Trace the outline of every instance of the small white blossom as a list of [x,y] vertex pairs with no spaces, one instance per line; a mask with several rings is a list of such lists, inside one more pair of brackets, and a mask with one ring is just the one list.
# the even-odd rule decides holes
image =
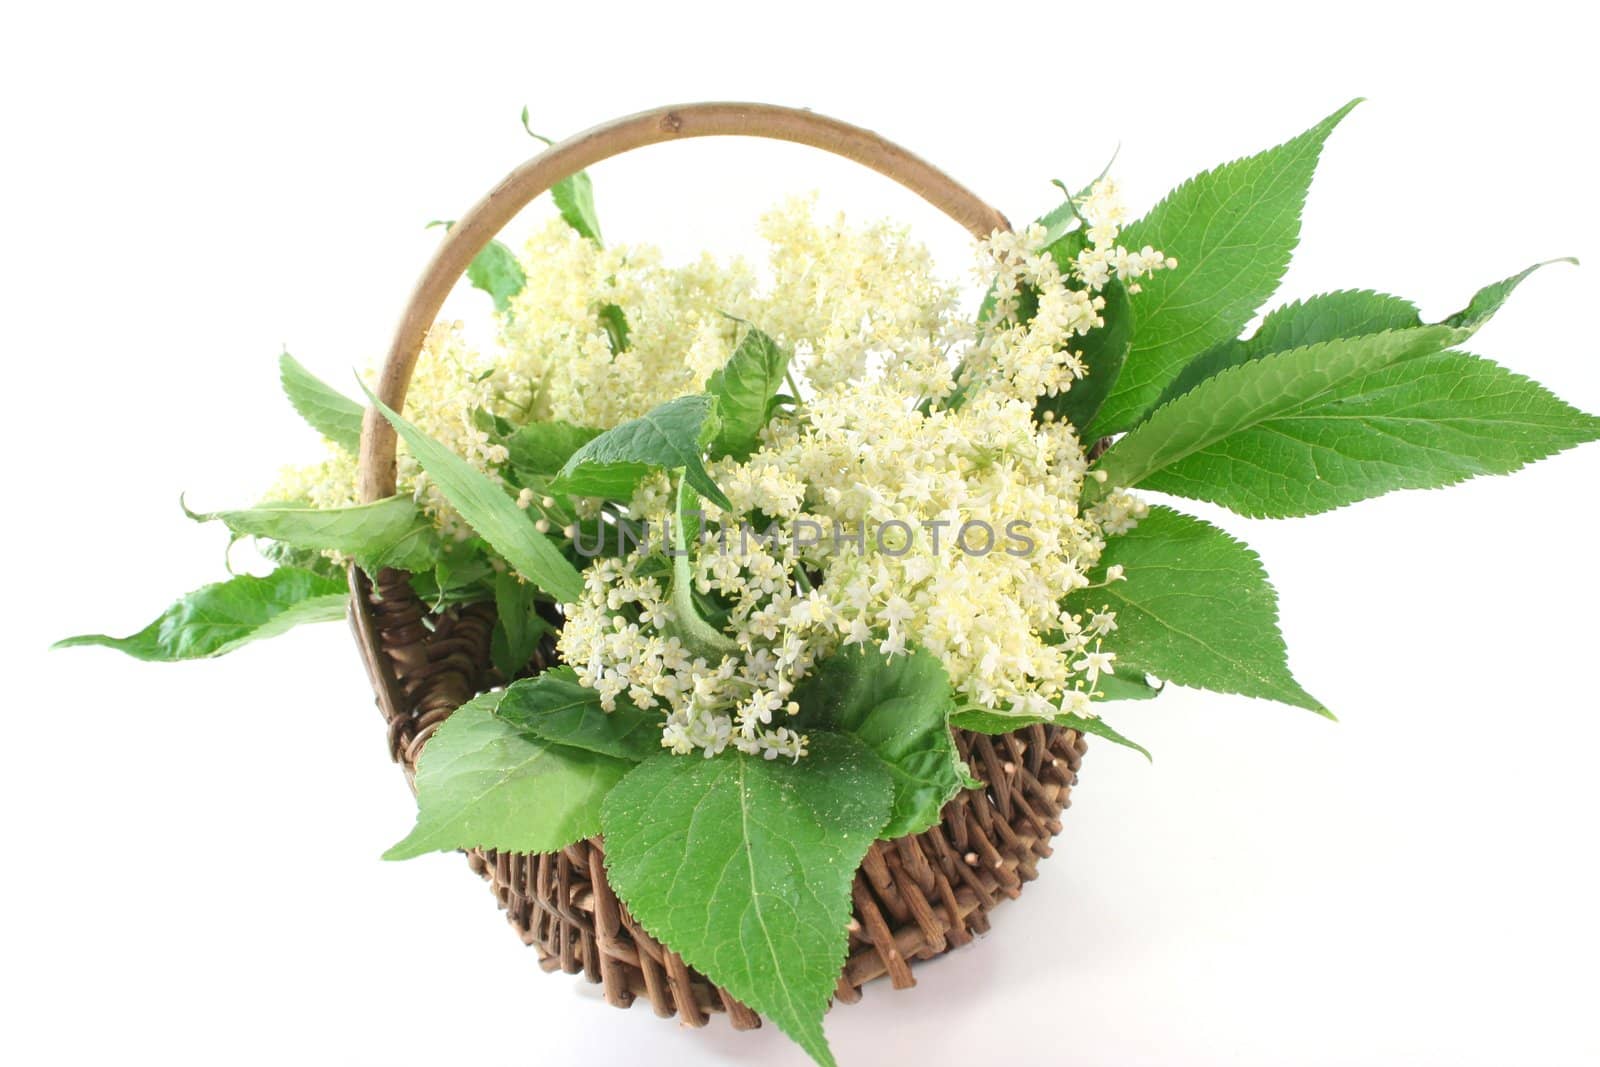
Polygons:
[[1073,664],[1073,669],[1083,673],[1092,687],[1096,683],[1101,673],[1114,674],[1114,667],[1115,653],[1096,650],[1088,652],[1079,660]]

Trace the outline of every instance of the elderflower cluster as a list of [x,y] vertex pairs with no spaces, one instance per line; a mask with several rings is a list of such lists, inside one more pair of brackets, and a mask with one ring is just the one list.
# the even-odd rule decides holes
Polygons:
[[[1109,611],[1086,617],[1062,609],[1062,597],[1087,585],[1104,543],[1102,526],[1076,508],[1087,463],[1073,428],[1062,422],[1035,424],[1030,403],[983,391],[958,410],[919,411],[887,381],[820,393],[769,432],[765,445],[745,462],[719,461],[711,470],[735,510],[724,514],[706,504],[713,529],[690,553],[694,585],[734,647],[719,656],[692,656],[680,638],[682,621],[669,601],[670,567],[664,551],[599,562],[589,573],[584,598],[569,607],[560,642],[562,654],[607,701],[624,694],[640,706],[666,709],[665,745],[712,755],[729,745],[771,756],[803,752],[804,740],[785,725],[794,686],[827,654],[857,644],[892,657],[918,645],[939,657],[964,705],[1017,715],[1091,714],[1099,674],[1111,672],[1113,655],[1100,647],[1116,623]],[[647,521],[662,522],[670,510],[664,479],[655,479],[635,497],[632,511]],[[752,513],[774,520],[771,544],[738,523]]]
[[1132,252],[1116,243],[1116,237],[1127,215],[1113,179],[1103,177],[1091,187],[1081,209],[1089,245],[1075,257],[1074,270],[1085,283],[1095,290],[1102,289],[1113,276],[1129,284],[1129,292],[1138,293],[1137,279],[1158,270],[1177,268],[1177,260],[1147,246]]
[[516,421],[557,418],[582,426],[606,428],[642,414],[668,399],[697,391],[731,353],[741,319],[754,315],[755,273],[740,259],[720,263],[708,254],[685,266],[666,266],[658,249],[645,245],[598,245],[556,219],[533,234],[524,249],[526,284],[501,318],[502,366],[513,378],[527,383],[526,407]]
[[[883,546],[875,536],[863,552],[848,540],[826,563],[819,589],[834,607],[843,644],[868,644],[891,656],[917,644],[939,656],[958,691],[977,707],[1026,714],[1054,714],[1078,687],[1072,660],[1098,634],[1060,607],[1062,597],[1085,586],[1103,545],[1100,531],[1076,509],[1087,461],[1072,427],[1064,423],[1035,424],[1031,404],[994,391],[982,391],[957,410],[916,411],[895,389],[879,387],[822,394],[798,420],[778,428],[768,449],[807,489],[803,510],[788,515],[792,522],[806,515],[850,533],[892,530],[900,543]],[[750,503],[765,513],[778,515],[783,495],[760,493]]]
[[[809,358],[810,397],[764,430],[762,446],[746,460],[718,460],[709,472],[733,505],[726,514],[709,505],[709,534],[689,550],[693,588],[725,648],[690,650],[682,600],[671,599],[672,570],[666,549],[603,562],[590,571],[583,599],[568,608],[559,649],[604,701],[628,700],[665,711],[664,746],[713,755],[730,745],[771,758],[801,754],[806,742],[785,720],[797,710],[791,694],[815,663],[839,649],[860,645],[892,658],[918,646],[939,657],[963,705],[1017,716],[1092,715],[1100,677],[1114,672],[1115,654],[1102,646],[1117,626],[1114,612],[1072,613],[1061,606],[1068,593],[1088,587],[1108,533],[1126,532],[1146,513],[1138,499],[1114,489],[1084,513],[1077,508],[1089,464],[1075,428],[1063,420],[1034,419],[1038,399],[1065,391],[1086,371],[1070,342],[1099,326],[1103,300],[1070,263],[1064,271],[1035,230],[1018,237],[999,233],[981,248],[983,275],[995,278],[995,313],[987,330],[956,321],[938,287],[926,287],[921,310],[901,307],[890,293],[883,335],[876,333],[853,278],[881,276],[916,260],[897,241],[849,244],[830,241],[837,257],[803,264],[812,286],[781,324],[784,338]],[[641,484],[629,512],[648,527],[669,521],[673,494],[665,476]],[[942,400],[950,391],[949,349],[965,351],[961,405],[918,404],[919,396]],[[753,542],[741,519],[754,514],[772,522],[777,537]],[[1116,218],[1100,186],[1096,219]],[[1026,289],[1038,309],[1021,315],[1017,304]]]
[[[468,347],[458,323],[439,323],[429,332],[406,397],[406,418],[480,469],[491,472],[506,460],[479,425],[479,410],[517,425],[549,418],[605,430],[671,399],[698,391],[731,354],[742,320],[754,322],[800,355],[796,369],[815,372],[811,380],[841,382],[858,372],[872,353],[933,352],[948,344],[942,332],[953,314],[955,290],[937,281],[928,251],[889,223],[851,229],[840,217],[825,225],[814,219],[810,200],[798,197],[767,214],[760,227],[772,250],[763,276],[742,260],[719,261],[708,254],[685,266],[665,265],[659,250],[646,244],[599,246],[555,218],[532,233],[520,258],[527,282],[499,318],[498,345],[484,354]],[[335,447],[321,463],[284,470],[266,498],[333,507],[356,501],[356,457]],[[415,494],[447,534],[464,537],[467,531],[400,444],[397,483]]]
[[792,576],[797,562],[793,553],[752,544],[739,553],[700,552],[691,571],[695,589],[726,604],[726,620],[722,627],[734,647],[722,654],[693,651],[680,634],[682,621],[669,598],[671,575],[661,553],[641,553],[597,562],[586,574],[583,598],[568,607],[558,646],[584,685],[596,690],[608,711],[622,695],[640,708],[661,708],[665,714],[662,745],[682,755],[699,749],[709,758],[731,745],[746,753],[797,759],[805,753],[806,738],[781,722],[798,709],[790,697],[796,682],[809,671],[828,644],[827,604],[815,594],[799,591]]
[[814,219],[815,197],[790,199],[761,220],[761,234],[771,245],[768,286],[747,317],[793,353],[795,367],[814,388],[827,389],[860,380],[874,364],[936,353],[948,344],[948,334],[956,314],[957,290],[939,277],[928,249],[912,239],[907,228],[884,221],[857,228],[847,225],[842,214],[823,226]]
[[[667,266],[649,246],[600,246],[554,221],[529,239],[523,264],[528,282],[501,317],[498,350],[489,358],[472,351],[452,324],[431,331],[408,396],[406,413],[423,431],[486,473],[500,473],[508,456],[486,425],[553,419],[604,429],[698,389],[728,360],[748,320],[792,352],[792,404],[767,426],[753,455],[711,463],[710,474],[733,506],[726,513],[707,503],[703,537],[675,562],[665,530],[677,514],[676,487],[665,473],[645,478],[625,508],[574,501],[586,518],[625,518],[647,530],[646,547],[592,563],[579,601],[566,605],[558,650],[609,710],[622,700],[663,714],[663,746],[680,753],[738,750],[772,759],[804,756],[807,740],[793,722],[795,689],[826,656],[859,645],[891,658],[921,647],[940,660],[963,707],[1027,716],[1092,715],[1101,678],[1115,671],[1115,613],[1065,611],[1067,594],[1088,588],[1107,536],[1130,530],[1147,512],[1139,500],[1114,486],[1079,510],[1089,460],[1074,426],[1037,409],[1089,373],[1080,346],[1104,322],[1105,288],[1114,277],[1136,291],[1137,279],[1177,264],[1149,247],[1133,253],[1115,243],[1125,216],[1112,181],[1100,180],[1077,204],[1082,233],[1050,245],[1041,227],[980,242],[978,270],[992,292],[983,313],[964,316],[926,251],[897,226],[815,222],[810,201],[794,200],[766,216],[761,227],[773,250],[764,276],[740,261]],[[338,451],[319,467],[286,472],[274,495],[329,507],[354,501],[355,458]],[[398,476],[448,536],[471,535],[402,445]],[[554,500],[524,487],[515,502],[546,517]],[[753,515],[772,525],[762,534],[743,525]]]
[[[1080,352],[1073,348],[1085,334],[1104,325],[1104,288],[1114,277],[1138,292],[1137,279],[1159,270],[1176,268],[1176,260],[1148,247],[1134,253],[1114,243],[1126,214],[1111,178],[1102,178],[1092,186],[1079,209],[1088,243],[1075,256],[1058,244],[1046,248],[1047,230],[1037,223],[1020,233],[997,233],[979,247],[978,278],[991,283],[992,310],[966,361],[967,378],[1021,400],[1052,397],[1066,391],[1087,372]],[[1025,300],[1030,314],[1023,314]]]

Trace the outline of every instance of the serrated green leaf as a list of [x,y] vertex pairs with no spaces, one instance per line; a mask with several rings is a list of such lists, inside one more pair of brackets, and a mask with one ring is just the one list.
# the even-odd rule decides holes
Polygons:
[[772,338],[754,327],[749,327],[726,364],[713,373],[706,385],[707,392],[715,398],[720,426],[711,446],[713,455],[744,459],[759,446],[759,431],[765,426],[773,408],[773,401],[783,387],[790,357]]
[[922,648],[892,658],[858,647],[844,649],[825,659],[796,688],[792,697],[800,706],[799,730],[826,729],[849,734],[866,745],[885,763],[894,779],[895,795],[890,821],[879,833],[885,840],[921,832],[938,823],[942,808],[970,779],[951,735],[949,717],[954,705],[949,680],[938,658]]
[[1288,669],[1285,645],[1277,627],[1277,598],[1255,553],[1225,532],[1198,519],[1158,505],[1133,531],[1107,539],[1098,574],[1114,564],[1124,567],[1125,578],[1104,587],[1080,590],[1067,599],[1073,611],[1097,611],[1106,606],[1116,613],[1117,629],[1106,642],[1116,654],[1118,672],[1140,671],[1183,685],[1274,700],[1329,715],[1325,708],[1296,682]]
[[810,753],[797,763],[749,756],[730,748],[712,759],[661,754],[636,768],[607,796],[602,813],[610,882],[637,922],[696,969],[776,1024],[822,1066],[834,1067],[821,1023],[847,955],[852,881],[862,858],[889,816],[893,784],[881,761],[853,738],[819,733],[812,736]]
[[561,602],[575,601],[582,592],[582,579],[576,568],[565,558],[557,547],[534,527],[534,520],[507,495],[501,482],[481,472],[387,407],[368,391],[369,398],[405,442],[410,451],[468,525],[519,573]]
[[[1481,358],[1454,351],[1422,351],[1402,359],[1357,366],[1349,375],[1328,374],[1341,357],[1325,345],[1291,350],[1226,372],[1162,409],[1116,447],[1127,444],[1146,431],[1186,433],[1173,427],[1226,396],[1244,401],[1279,394],[1270,409],[1261,407],[1229,434],[1190,438],[1182,456],[1159,462],[1139,481],[1147,488],[1216,503],[1248,516],[1286,517],[1317,513],[1394,490],[1440,487],[1477,476],[1502,473],[1600,436],[1600,420],[1569,406],[1536,383]],[[1325,380],[1313,390],[1298,386],[1307,368]],[[1113,482],[1132,469],[1121,462],[1106,467]],[[1397,335],[1385,334],[1333,345],[1346,346]]]
[[570,474],[563,470],[549,485],[550,492],[567,495],[596,497],[626,502],[630,499],[640,482],[650,474],[653,468],[649,464],[634,462],[596,462],[586,461],[581,468],[573,468]]
[[1257,356],[1322,342],[1423,326],[1418,309],[1407,299],[1368,290],[1343,290],[1315,296],[1277,308],[1267,315],[1250,339],[1239,343]]
[[280,379],[285,395],[302,418],[325,438],[353,454],[359,449],[363,411],[360,405],[334,390],[314,375],[285,351],[279,356]]
[[396,496],[371,503],[332,508],[316,508],[296,503],[268,503],[255,508],[196,513],[184,510],[195,521],[219,521],[236,534],[264,538],[304,550],[337,552],[358,562],[370,574],[389,567],[414,572],[429,570],[437,562],[441,548],[434,529],[409,496]]
[[467,269],[468,280],[475,287],[489,294],[497,311],[506,312],[513,298],[522,291],[526,283],[526,275],[511,249],[498,240],[491,240],[473,259]]
[[495,715],[495,708],[505,697],[505,690],[482,695],[455,710],[428,741],[419,759],[415,781],[419,810],[415,829],[386,853],[384,859],[407,859],[435,851],[477,848],[520,853],[552,852],[599,833],[601,800],[634,764],[590,751],[547,742]]
[[[1152,409],[1159,407],[1223,370],[1271,354],[1316,343],[1421,326],[1423,322],[1416,306],[1404,299],[1367,290],[1345,290],[1318,295],[1280,307],[1267,315],[1255,333],[1248,339],[1223,341],[1187,364],[1167,388]],[[1498,311],[1518,285],[1538,269],[1556,262],[1577,262],[1569,259],[1537,264],[1518,274],[1480,289],[1465,309],[1445,319],[1439,324],[1460,330],[1462,338],[1477,330]]]
[[506,690],[494,713],[508,722],[547,741],[637,763],[661,754],[662,715],[640,709],[623,697],[618,697],[614,711],[604,712],[598,692],[582,685],[571,667],[559,667],[511,684]]
[[1046,723],[1077,731],[1082,734],[1099,737],[1138,752],[1148,759],[1153,759],[1149,751],[1121,734],[1100,718],[1091,718],[1070,714],[1063,714],[1049,718],[1030,716],[1007,716],[980,709],[967,709],[955,714],[951,721],[955,727],[977,733],[996,735],[1010,733],[1034,724]]
[[709,476],[702,459],[704,448],[715,436],[720,426],[715,399],[704,393],[677,398],[600,434],[580,447],[562,467],[553,486],[570,494],[626,498],[639,479],[650,469],[683,470],[688,483],[704,497],[731,511],[733,506]]
[[1115,444],[1098,460],[1108,486],[1154,485],[1153,479],[1168,468],[1180,467],[1179,474],[1160,476],[1162,483],[1198,486],[1197,472],[1221,479],[1214,465],[1219,461],[1246,481],[1241,486],[1213,483],[1204,490],[1235,498],[1258,498],[1270,501],[1270,509],[1250,514],[1297,514],[1298,503],[1324,497],[1341,487],[1318,483],[1322,474],[1308,463],[1299,463],[1292,473],[1274,467],[1251,473],[1242,468],[1279,454],[1282,464],[1301,458],[1302,450],[1295,446],[1286,452],[1278,440],[1284,427],[1325,403],[1335,403],[1342,391],[1376,370],[1446,348],[1463,333],[1441,325],[1334,340],[1273,354],[1224,370],[1162,407]]
[[517,429],[506,441],[511,466],[521,475],[554,477],[578,449],[602,433],[597,429],[576,426],[563,421],[542,421],[527,424]]
[[1104,289],[1105,305],[1101,313],[1104,325],[1075,340],[1072,346],[1082,359],[1087,369],[1086,375],[1073,383],[1070,389],[1053,397],[1040,397],[1036,407],[1036,417],[1050,411],[1080,430],[1090,425],[1113,388],[1123,368],[1135,335],[1135,310],[1123,283],[1113,280]]
[[1568,257],[1548,261],[1531,266],[1515,275],[1485,287],[1476,293],[1466,308],[1445,320],[1443,324],[1468,330],[1476,330],[1501,308],[1514,290],[1531,275],[1543,267],[1558,263],[1578,264],[1577,259]]
[[1160,471],[1145,482],[1147,488],[1212,501],[1245,515],[1292,516],[1316,513],[1395,490],[1441,487],[1479,476],[1510,473],[1534,461],[1600,437],[1600,420],[1570,406],[1539,385],[1488,360],[1457,351],[1445,351],[1387,366],[1346,382],[1294,412],[1262,422],[1253,432]]
[[70,637],[52,647],[107,646],[141,660],[161,662],[207,658],[226,654],[250,642],[276,636],[300,624],[344,619],[348,605],[348,587],[343,580],[298,569],[280,568],[266,577],[240,576],[196,590],[177,601],[140,632],[121,639],[99,634]]
[[1149,409],[1180,369],[1199,353],[1236,336],[1277,287],[1299,238],[1300,214],[1323,145],[1328,135],[1359,101],[1352,101],[1305,133],[1273,149],[1223,165],[1192,178],[1171,193],[1146,216],[1125,229],[1118,243],[1134,249],[1149,245],[1178,260],[1178,269],[1157,272],[1141,281],[1143,291],[1137,303],[1138,331],[1124,369],[1092,428],[1092,437],[1126,431]]
[[1187,364],[1166,388],[1154,408],[1161,406],[1224,370],[1276,352],[1322,342],[1421,326],[1420,312],[1409,300],[1367,290],[1345,290],[1322,294],[1278,308],[1267,315],[1256,332],[1248,339],[1223,341]]

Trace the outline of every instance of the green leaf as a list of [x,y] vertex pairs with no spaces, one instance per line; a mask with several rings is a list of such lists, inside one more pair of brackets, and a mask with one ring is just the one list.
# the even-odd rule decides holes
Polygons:
[[1047,719],[1030,716],[1017,717],[998,714],[982,709],[968,709],[953,715],[951,722],[955,727],[973,732],[994,735],[1010,733],[1037,723],[1047,723],[1074,730],[1086,735],[1097,736],[1138,752],[1149,760],[1153,758],[1147,749],[1125,737],[1100,718],[1091,718],[1070,714],[1062,714]]
[[280,378],[282,387],[291,404],[306,422],[326,438],[352,454],[358,452],[364,411],[360,405],[334,390],[315,376],[285,351],[279,356]]
[[[1421,326],[1423,321],[1416,307],[1406,299],[1366,290],[1347,290],[1318,295],[1280,307],[1268,314],[1250,339],[1224,341],[1188,363],[1164,391],[1155,408],[1194,388],[1202,381],[1227,369],[1271,354],[1311,344]],[[1501,308],[1513,290],[1539,268],[1557,262],[1577,263],[1570,259],[1537,264],[1514,276],[1478,290],[1466,308],[1439,323],[1462,331],[1463,337],[1479,328]]]
[[293,568],[280,568],[266,577],[240,576],[196,590],[180,599],[140,632],[121,639],[98,634],[71,637],[56,643],[53,647],[106,646],[145,661],[175,661],[221,656],[250,642],[276,636],[300,624],[341,619],[348,609],[348,588],[344,580]]
[[580,684],[572,667],[561,667],[545,671],[534,678],[519,680],[506,689],[495,713],[514,726],[547,741],[637,763],[661,753],[661,714],[639,709],[624,697],[618,697],[614,711],[604,712],[598,692]]
[[599,833],[601,800],[634,764],[583,749],[549,743],[497,716],[494,709],[505,697],[505,691],[487,693],[459,707],[429,739],[418,762],[415,782],[419,809],[416,827],[385,854],[384,859],[407,859],[434,851],[476,848],[522,853],[552,852]]
[[551,191],[561,216],[571,228],[597,244],[602,243],[600,227],[594,201],[592,180],[586,171],[580,171],[574,175],[557,183]]
[[1318,295],[1277,308],[1267,315],[1250,339],[1223,341],[1187,364],[1165,389],[1155,408],[1193,389],[1196,385],[1228,368],[1281,351],[1322,342],[1421,326],[1421,315],[1411,301],[1368,290],[1344,290]]
[[554,628],[539,613],[535,587],[508,573],[493,575],[492,583],[496,613],[496,622],[491,641],[491,657],[496,668],[507,678],[514,677],[526,667],[538,646],[540,639]]
[[1323,145],[1328,135],[1359,101],[1351,102],[1308,131],[1276,148],[1201,173],[1173,191],[1144,218],[1126,227],[1118,243],[1135,250],[1148,244],[1177,259],[1178,267],[1141,280],[1138,331],[1122,373],[1088,436],[1103,436],[1127,430],[1146,412],[1185,363],[1217,343],[1236,337],[1279,283],[1299,238],[1300,214]]
[[[1338,418],[1338,395],[1374,371],[1446,348],[1461,336],[1461,331],[1434,326],[1329,341],[1266,356],[1222,371],[1162,407],[1111,447],[1098,462],[1109,486],[1189,484],[1208,492],[1235,498],[1264,498],[1268,505],[1249,514],[1299,514],[1297,505],[1354,487],[1319,482],[1322,473],[1291,433],[1304,413],[1331,404],[1328,416]],[[1157,473],[1176,466],[1179,472],[1156,479]],[[1255,471],[1244,469],[1262,461],[1271,465]],[[1236,475],[1243,484],[1224,484]],[[1202,487],[1196,478],[1211,479]]]
[[1277,627],[1277,598],[1255,553],[1223,531],[1200,520],[1165,507],[1154,507],[1132,532],[1109,538],[1100,561],[1102,571],[1113,564],[1124,567],[1125,579],[1100,588],[1080,590],[1068,598],[1068,609],[1096,611],[1105,606],[1116,612],[1117,629],[1107,642],[1117,654],[1117,672],[1144,672],[1178,684],[1274,700],[1329,715],[1325,708],[1296,683],[1288,668],[1285,645]]
[[[1537,383],[1483,358],[1448,350],[1388,366],[1345,383],[1292,415],[1263,422],[1255,433],[1277,435],[1229,442],[1227,447],[1166,469],[1145,483],[1153,489],[1212,500],[1243,514],[1294,515],[1315,513],[1397,489],[1441,487],[1479,476],[1510,473],[1534,461],[1600,437],[1600,419],[1572,407]],[[1238,474],[1239,484],[1197,485],[1195,479],[1230,478]]]
[[1135,751],[1145,756],[1147,760],[1153,761],[1153,757],[1147,749],[1124,736],[1100,718],[1091,718],[1070,714],[1056,716],[1055,724],[1067,728],[1073,729],[1082,734],[1099,737]]
[[522,476],[554,477],[566,462],[585,444],[600,434],[600,430],[577,426],[561,421],[545,421],[526,424],[515,431],[505,442],[509,452],[511,466]]
[[1369,290],[1343,290],[1315,296],[1277,308],[1267,315],[1249,340],[1235,343],[1257,356],[1323,342],[1423,326],[1420,314],[1410,300]]
[[800,706],[799,730],[825,729],[848,733],[866,745],[886,764],[894,780],[895,794],[890,821],[879,833],[885,840],[924,831],[939,822],[941,809],[971,779],[951,736],[949,716],[954,706],[949,680],[938,657],[920,648],[892,658],[858,647],[842,650],[824,660],[795,690],[793,698]]
[[648,469],[684,470],[687,481],[697,492],[730,512],[732,505],[711,479],[701,459],[706,444],[716,436],[720,426],[715,399],[704,393],[677,398],[601,434],[580,447],[561,468],[554,487],[571,494],[625,498]]
[[680,481],[677,488],[675,521],[671,522],[673,546],[671,554],[673,575],[670,596],[672,611],[671,633],[679,638],[692,655],[703,657],[712,665],[720,663],[724,656],[738,653],[739,649],[736,641],[703,617],[694,597],[689,543],[699,538],[698,514],[699,501],[692,487],[685,481]]
[[511,565],[518,573],[560,601],[573,602],[582,594],[582,579],[576,568],[563,556],[558,548],[535,528],[533,519],[507,495],[501,482],[481,472],[446,447],[431,439],[368,392],[369,398],[406,443],[410,451],[468,525]]
[[370,574],[389,567],[417,573],[432,568],[439,559],[440,545],[434,529],[409,496],[396,496],[367,504],[321,509],[295,503],[270,503],[253,508],[202,513],[184,511],[195,521],[220,521],[233,533],[268,539],[305,550],[338,552],[355,560]]
[[[598,244],[602,243],[599,225],[593,201],[592,181],[585,170],[557,183],[551,191],[562,217],[572,229]],[[530,123],[529,111],[525,106],[521,113],[522,125],[529,136],[550,146],[555,143],[552,139],[534,131]]]
[[262,540],[256,546],[258,553],[276,568],[287,567],[308,571],[341,581],[347,580],[346,567],[320,552],[296,548],[280,542]]
[[[509,310],[511,300],[525,288],[526,276],[511,249],[499,241],[491,239],[468,265],[467,278],[474,287],[490,295],[497,311],[504,313]],[[428,228],[441,227],[447,231],[453,228],[456,220],[435,220],[427,224]]]
[[526,277],[512,250],[498,240],[491,240],[470,263],[467,270],[467,278],[473,286],[489,294],[497,311],[506,313],[513,298],[522,291],[526,283]]
[[[1337,346],[1358,346],[1399,336],[1394,333],[1288,351],[1224,373],[1162,409],[1110,451],[1132,444],[1139,450],[1106,468],[1113,482],[1149,459],[1154,449],[1138,438],[1147,432],[1181,434],[1207,404],[1225,404],[1222,398],[1276,397],[1271,405],[1261,405],[1230,434],[1187,437],[1182,454],[1158,462],[1139,480],[1147,488],[1213,502],[1245,515],[1279,517],[1313,514],[1398,489],[1442,487],[1476,476],[1502,473],[1600,436],[1600,420],[1568,405],[1536,383],[1481,358],[1454,351],[1424,351],[1399,360],[1359,365],[1349,374],[1332,373],[1340,359]],[[1308,373],[1321,384],[1303,387]]]
[[549,484],[550,492],[574,496],[590,496],[626,502],[630,499],[638,485],[652,471],[650,464],[618,461],[601,463],[585,461],[581,468],[569,462]]
[[602,812],[609,877],[620,898],[644,928],[714,982],[775,1023],[823,1067],[834,1065],[821,1024],[847,955],[852,882],[862,858],[888,818],[893,787],[885,766],[854,739],[819,732],[811,737],[810,753],[797,763],[748,756],[730,748],[712,760],[662,754],[637,767],[607,796]]
[[[1053,397],[1041,397],[1036,408],[1036,417],[1048,410],[1080,430],[1089,426],[1114,387],[1130,351],[1135,333],[1135,312],[1124,284],[1113,280],[1104,288],[1105,306],[1101,314],[1105,324],[1077,340],[1073,345],[1088,369],[1085,377],[1074,382],[1070,389]],[[1094,442],[1086,439],[1086,447]]]
[[953,712],[950,719],[952,727],[976,733],[991,735],[1003,735],[1044,723],[1053,723],[1056,718],[1031,715],[1008,715],[980,707],[969,707]]
[[1036,219],[1035,224],[1043,226],[1046,230],[1041,245],[1048,248],[1080,228],[1082,224],[1082,218],[1070,194],[1065,200]]
[[790,357],[772,338],[754,327],[749,327],[726,364],[711,375],[705,388],[715,398],[720,427],[712,443],[712,454],[744,459],[759,446],[759,431],[765,426],[772,410],[772,402],[783,387]]
[[496,572],[482,541],[475,539],[443,546],[440,557],[430,572],[412,572],[410,584],[420,599],[436,612],[454,604],[480,602],[493,598],[492,582]]
[[1107,701],[1138,700],[1153,699],[1161,694],[1161,686],[1159,682],[1153,684],[1147,678],[1130,674],[1106,674],[1102,673],[1098,680],[1098,688],[1103,699]]
[[625,313],[622,308],[614,304],[608,304],[601,307],[598,313],[599,322],[607,337],[608,345],[613,355],[621,353],[630,347],[631,339],[631,332]]
[[1567,257],[1533,265],[1513,276],[1483,288],[1476,293],[1466,308],[1443,321],[1445,325],[1475,331],[1501,308],[1514,290],[1531,275],[1542,267],[1558,263],[1578,264],[1578,259]]

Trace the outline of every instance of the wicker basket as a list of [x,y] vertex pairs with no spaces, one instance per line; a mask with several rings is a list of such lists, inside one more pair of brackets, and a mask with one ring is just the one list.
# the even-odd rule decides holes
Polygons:
[[[958,731],[957,743],[983,788],[963,791],[945,807],[940,824],[921,834],[872,845],[855,877],[849,953],[835,998],[854,1003],[864,983],[887,974],[895,989],[914,985],[910,964],[960,946],[988,928],[987,912],[1035,877],[1038,860],[1048,855],[1080,764],[1085,742],[1075,731],[1034,725],[996,738]],[[407,306],[380,377],[377,396],[399,411],[423,340],[448,293],[477,252],[524,206],[567,176],[595,162],[643,145],[698,136],[743,135],[804,143],[854,160],[906,185],[980,238],[1009,227],[1004,217],[929,164],[870,132],[801,110],[746,104],[696,104],[647,112],[607,123],[555,145],[511,173],[452,228],[423,274]],[[538,949],[543,968],[583,974],[602,985],[608,1002],[624,1007],[644,995],[657,1013],[700,1027],[712,1012],[726,1011],[735,1029],[759,1027],[759,1016],[696,972],[637,925],[607,884],[601,839],[594,838],[547,856],[471,851],[470,866],[486,879],[522,939]],[[352,621],[388,730],[390,752],[410,778],[420,751],[435,728],[457,707],[489,686],[506,683],[490,664],[493,606],[480,603],[430,615],[401,572],[385,571],[373,582],[352,568]],[[369,410],[360,451],[361,498],[375,501],[395,492],[395,437],[389,425]],[[533,675],[557,661],[548,640],[524,670]]]

